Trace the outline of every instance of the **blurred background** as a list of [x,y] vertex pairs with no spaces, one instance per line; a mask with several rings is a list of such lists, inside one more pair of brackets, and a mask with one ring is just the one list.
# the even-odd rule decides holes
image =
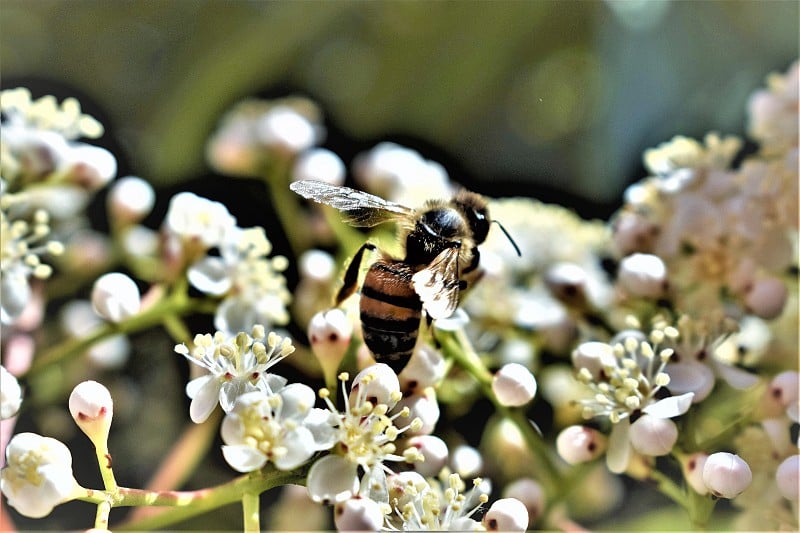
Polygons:
[[[771,72],[784,71],[797,58],[800,3],[793,1],[727,1],[681,2],[650,0],[579,2],[553,1],[431,2],[124,0],[0,0],[0,83],[3,89],[26,85],[37,96],[77,97],[84,109],[107,127],[100,142],[118,157],[119,175],[138,174],[163,192],[151,221],[160,221],[172,192],[186,188],[227,204],[242,226],[265,225],[277,252],[287,254],[287,245],[269,226],[269,203],[241,202],[241,192],[269,200],[257,181],[216,176],[205,159],[205,144],[223,114],[243,98],[303,95],[316,101],[324,112],[328,138],[322,145],[335,151],[348,166],[356,155],[387,139],[401,143],[444,165],[454,180],[489,196],[524,195],[572,207],[585,217],[608,217],[620,204],[625,186],[645,176],[640,154],[678,134],[699,137],[712,130],[725,134],[745,135],[747,98]],[[120,380],[110,382],[118,409],[111,445],[118,477],[126,486],[143,486],[187,422],[188,403],[182,389],[187,371],[167,335],[131,338],[137,347]],[[101,486],[89,443],[76,430],[60,404],[21,418],[16,431],[36,431],[70,440],[78,478],[87,486]],[[78,503],[60,507],[45,521],[14,518],[22,529],[86,527],[89,505]],[[231,470],[214,451],[186,485],[200,488],[231,479]],[[184,524],[180,528],[229,528],[240,519],[240,510],[233,506]],[[102,230],[102,201],[97,201],[97,227]],[[296,274],[289,271],[289,285],[296,283]]]
[[244,97],[303,94],[322,104],[329,132],[327,144],[345,160],[384,139],[398,140],[445,164],[455,179],[489,194],[524,194],[571,204],[586,214],[603,216],[615,208],[625,184],[642,177],[641,152],[678,134],[700,137],[709,130],[743,134],[746,99],[770,71],[784,71],[798,54],[798,2],[727,1],[683,2],[640,0],[593,2],[528,1],[524,2],[323,2],[201,1],[3,0],[0,9],[2,87],[24,84],[39,94],[75,95],[107,125],[106,142],[115,146],[123,171],[140,175],[158,186],[178,183],[208,174],[203,151],[205,142],[223,112]]

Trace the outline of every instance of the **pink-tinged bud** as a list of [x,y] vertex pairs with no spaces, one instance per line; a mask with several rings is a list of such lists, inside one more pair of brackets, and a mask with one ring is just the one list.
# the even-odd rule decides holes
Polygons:
[[793,421],[798,422],[798,403],[800,384],[800,374],[796,371],[785,371],[776,375],[770,383],[767,393],[767,400],[772,404],[786,411],[787,414]]
[[526,404],[534,398],[537,390],[537,383],[535,378],[531,372],[521,364],[515,363],[510,363],[503,366],[494,376],[492,382],[492,389],[500,404],[506,406],[521,406]]
[[585,270],[580,266],[574,263],[562,262],[554,265],[549,268],[545,275],[545,282],[552,295],[559,300],[569,305],[583,305],[586,301],[586,293],[587,275]]
[[648,298],[657,298],[663,295],[668,286],[666,264],[656,255],[636,253],[624,258],[619,264],[618,279],[619,285],[633,295]]
[[556,446],[559,456],[571,465],[579,464],[593,460],[603,454],[606,448],[607,442],[607,437],[596,430],[585,426],[574,425],[566,428],[560,432],[556,440]]
[[406,366],[398,376],[402,390],[408,393],[413,393],[430,386],[435,386],[444,377],[446,369],[446,363],[440,352],[427,344],[421,343],[415,349],[414,353]]
[[764,319],[773,319],[778,317],[782,312],[788,296],[788,290],[785,284],[780,280],[776,278],[762,278],[754,282],[745,295],[745,303],[748,310],[757,316]]
[[344,312],[340,309],[332,309],[324,312],[318,312],[312,317],[307,331],[312,350],[320,364],[327,383],[335,383],[336,374],[339,366],[350,344],[353,331],[353,325]]
[[484,517],[482,522],[487,531],[521,532],[527,529],[529,518],[528,512],[524,504],[515,498],[503,498],[493,503]]
[[383,514],[378,503],[369,499],[356,497],[337,504],[334,511],[334,519],[337,531],[378,531],[383,524]]
[[105,447],[113,415],[113,401],[107,388],[98,382],[89,380],[78,384],[73,390],[69,399],[69,410],[76,423],[97,447]]
[[703,473],[704,467],[708,454],[703,452],[699,452],[691,455],[682,462],[682,468],[685,480],[698,494],[703,495],[708,494],[708,489],[703,480]]
[[703,470],[703,481],[713,495],[722,498],[734,498],[750,486],[752,479],[752,473],[747,463],[737,455],[725,452],[719,452],[710,455],[706,460]]

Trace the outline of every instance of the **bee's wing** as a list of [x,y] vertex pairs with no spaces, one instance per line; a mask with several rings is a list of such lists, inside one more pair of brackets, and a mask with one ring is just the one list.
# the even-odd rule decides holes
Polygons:
[[427,313],[432,319],[448,318],[455,310],[458,304],[460,280],[458,274],[458,263],[459,247],[445,249],[425,268],[414,274],[412,278],[413,287],[420,298]]
[[374,195],[346,187],[332,185],[324,182],[309,180],[301,180],[290,184],[290,189],[308,199],[334,207],[340,211],[345,222],[355,227],[371,227],[387,221],[412,218],[416,215],[414,210],[386,200]]

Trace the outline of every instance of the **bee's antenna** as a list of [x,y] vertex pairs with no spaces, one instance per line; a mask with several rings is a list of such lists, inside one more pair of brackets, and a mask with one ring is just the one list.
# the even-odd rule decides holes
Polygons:
[[495,220],[492,220],[492,222],[497,224],[503,232],[514,248],[517,254],[517,255],[521,257],[521,252],[518,246],[514,240],[504,227],[502,225],[499,221]]

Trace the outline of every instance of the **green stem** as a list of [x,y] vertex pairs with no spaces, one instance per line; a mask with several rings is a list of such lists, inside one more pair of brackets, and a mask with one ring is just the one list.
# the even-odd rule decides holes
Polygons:
[[123,488],[118,489],[119,499],[114,506],[167,506],[171,508],[160,513],[119,525],[114,529],[122,531],[160,529],[195,516],[244,499],[247,494],[257,494],[278,486],[304,483],[308,468],[304,467],[295,471],[264,470],[240,477],[218,486],[189,492],[173,491],[151,491]]
[[111,501],[105,500],[98,504],[94,527],[98,530],[108,530],[109,522],[109,518],[111,507]]
[[660,492],[685,509],[689,510],[689,504],[687,498],[687,494],[670,478],[660,471],[654,468],[650,472],[649,476],[651,480],[655,481],[657,487]]
[[95,446],[95,451],[98,464],[105,489],[109,493],[114,494],[119,489],[113,472],[112,463],[112,459],[107,444],[107,439],[103,439],[104,442],[99,446]]
[[256,533],[260,531],[259,500],[259,493],[245,493],[242,498],[243,516],[243,528],[245,533]]

